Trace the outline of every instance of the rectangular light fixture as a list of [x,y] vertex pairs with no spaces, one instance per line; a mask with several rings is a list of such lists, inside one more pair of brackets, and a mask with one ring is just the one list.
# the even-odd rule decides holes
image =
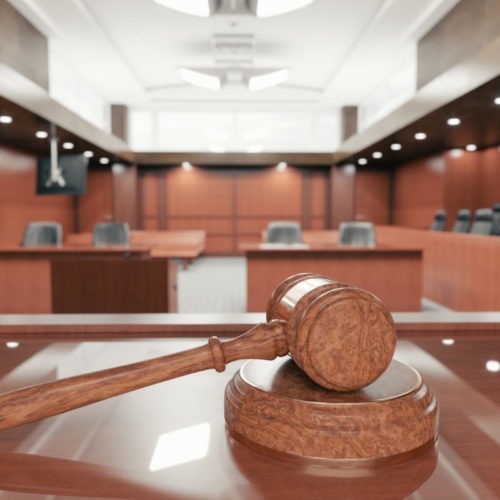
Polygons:
[[251,90],[259,90],[275,86],[280,84],[287,80],[289,73],[289,69],[281,69],[262,74],[253,76],[251,76],[248,81],[248,88]]
[[260,18],[269,17],[286,13],[306,6],[312,3],[315,0],[246,0],[250,11]]
[[221,87],[221,78],[216,74],[183,67],[179,69],[179,77],[186,82],[196,86],[212,90],[219,90]]
[[158,3],[164,6],[183,13],[200,17],[208,17],[213,14],[217,6],[217,2],[214,0],[154,0]]

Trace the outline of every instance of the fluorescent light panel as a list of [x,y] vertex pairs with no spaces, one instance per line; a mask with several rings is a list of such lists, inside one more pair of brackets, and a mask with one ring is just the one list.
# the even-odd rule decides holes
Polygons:
[[255,76],[251,76],[248,82],[248,86],[250,90],[259,90],[275,86],[285,82],[289,75],[289,69],[281,69],[275,71]]
[[158,3],[164,6],[183,13],[200,17],[208,17],[211,13],[210,4],[209,0],[154,0]]
[[313,2],[313,0],[255,0],[250,2],[251,10],[255,12],[256,16],[262,18],[283,14],[298,9],[305,7]]
[[213,90],[219,90],[221,87],[221,80],[219,76],[184,67],[179,69],[179,74],[181,78],[186,82],[199,87],[208,89]]

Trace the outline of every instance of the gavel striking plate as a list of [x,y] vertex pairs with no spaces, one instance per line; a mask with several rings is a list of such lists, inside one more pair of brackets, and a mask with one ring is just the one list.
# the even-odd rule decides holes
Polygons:
[[[260,324],[235,339],[223,342],[212,336],[206,345],[175,354],[29,387],[0,395],[0,429],[35,421],[134,390],[174,378],[212,368],[222,372],[228,362],[241,359],[253,359],[244,365],[228,384],[225,393],[225,417],[228,430],[241,443],[263,452],[284,458],[324,462],[333,460],[350,462],[385,459],[414,452],[434,443],[437,435],[437,403],[429,388],[414,369],[392,359],[396,342],[395,326],[390,313],[381,301],[369,292],[314,274],[303,273],[288,278],[275,289],[268,303],[266,323]],[[274,359],[289,353],[290,357]]]

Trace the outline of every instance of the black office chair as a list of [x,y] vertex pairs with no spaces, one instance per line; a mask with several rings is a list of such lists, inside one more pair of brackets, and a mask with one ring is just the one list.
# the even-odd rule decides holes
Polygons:
[[95,223],[93,230],[93,246],[100,247],[100,246],[119,245],[129,245],[129,237],[130,229],[128,223],[116,222]]
[[451,232],[460,233],[465,233],[469,232],[471,221],[471,213],[469,209],[460,209],[457,213],[457,217],[454,225]]
[[495,235],[500,236],[500,203],[494,203],[492,213],[493,221],[490,233],[491,235]]
[[489,235],[491,231],[493,224],[493,210],[488,208],[482,208],[476,210],[473,222],[470,229],[470,233],[474,234]]
[[446,226],[446,211],[444,210],[437,210],[435,213],[434,219],[431,225],[430,230],[433,231],[444,231]]
[[49,221],[36,221],[28,224],[25,228],[21,243],[22,246],[47,246],[62,245],[62,227],[60,223]]
[[271,243],[282,243],[287,244],[302,243],[302,231],[300,223],[292,221],[273,221],[268,224],[266,234],[266,242]]
[[352,221],[348,222],[342,222],[339,227],[339,246],[376,247],[376,242],[375,229],[373,223],[369,222],[363,222]]

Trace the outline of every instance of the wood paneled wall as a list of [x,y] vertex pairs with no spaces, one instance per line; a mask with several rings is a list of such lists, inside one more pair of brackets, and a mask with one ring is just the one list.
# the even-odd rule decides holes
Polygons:
[[394,173],[393,224],[402,226],[425,229],[429,228],[436,210],[445,209],[448,215],[447,229],[451,229],[454,223],[457,211],[461,208],[468,208],[473,213],[477,208],[490,207],[500,200],[500,151],[496,146],[482,151],[470,152],[447,152],[437,156],[426,158],[397,167]]
[[73,198],[69,196],[58,196],[36,195],[36,157],[0,146],[0,245],[18,245],[21,240],[25,226],[32,221],[52,220],[62,223],[64,232],[73,232]]
[[103,170],[89,170],[87,181],[87,189],[86,194],[79,197],[78,204],[78,230],[81,232],[92,231],[95,223],[110,221],[114,221],[113,210],[113,182],[112,175],[109,169]]
[[375,224],[388,224],[390,215],[389,211],[390,193],[390,176],[388,171],[375,170],[373,171],[363,171],[357,172],[355,182],[355,219],[369,221]]
[[394,184],[392,214],[392,221],[396,225],[420,228],[426,228],[430,227],[435,211],[444,207],[444,174],[445,168],[444,157],[432,157],[417,160],[401,167],[396,168],[393,180]]
[[259,241],[263,230],[271,220],[294,220],[300,222],[305,229],[325,229],[329,227],[329,169],[312,168],[302,169],[291,167],[282,172],[274,168],[228,168],[220,169],[196,168],[186,172],[180,166],[161,170],[143,171],[139,183],[140,223],[144,229],[201,229],[207,231],[207,253],[232,254],[237,253],[240,242]]

